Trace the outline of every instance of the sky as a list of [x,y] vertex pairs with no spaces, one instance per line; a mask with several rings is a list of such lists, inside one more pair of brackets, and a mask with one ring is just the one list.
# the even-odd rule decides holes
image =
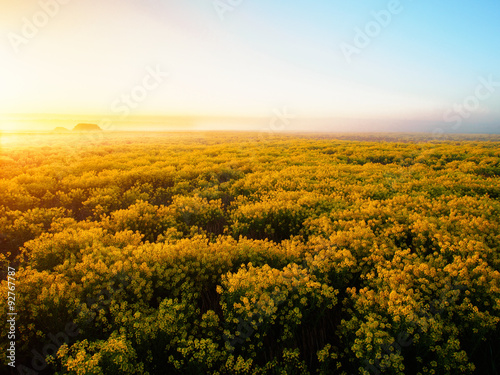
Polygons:
[[164,116],[205,118],[205,124],[222,123],[221,117],[231,118],[223,126],[237,129],[243,117],[255,117],[272,131],[331,130],[474,132],[500,132],[500,4],[499,0],[467,1],[386,0],[382,1],[222,0],[84,0],[24,0],[20,2],[0,0],[0,130],[50,129],[59,124],[68,125],[81,120],[110,124],[137,123],[147,115],[149,126],[161,126]]

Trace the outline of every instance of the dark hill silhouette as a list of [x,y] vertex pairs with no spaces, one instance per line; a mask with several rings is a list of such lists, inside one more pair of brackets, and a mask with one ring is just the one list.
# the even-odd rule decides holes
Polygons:
[[69,132],[69,130],[67,128],[63,127],[57,127],[52,131],[55,132],[62,133]]
[[83,123],[78,123],[73,129],[73,131],[102,131],[102,130],[97,124]]

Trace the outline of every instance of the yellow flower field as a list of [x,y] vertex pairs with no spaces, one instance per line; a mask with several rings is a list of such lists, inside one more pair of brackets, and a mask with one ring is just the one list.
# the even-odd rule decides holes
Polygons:
[[[153,135],[107,134],[89,141],[64,134],[2,148],[0,154],[0,236],[2,271],[1,295],[8,296],[7,266],[16,269],[16,352],[18,373],[101,374],[497,374],[500,364],[500,137],[456,137],[450,140],[434,140],[423,135],[352,136],[346,135],[276,135],[266,139],[250,133],[169,133]],[[4,318],[10,309],[3,297],[0,312]],[[1,351],[6,353],[9,343],[1,339]],[[8,322],[2,318],[2,331],[8,331]]]

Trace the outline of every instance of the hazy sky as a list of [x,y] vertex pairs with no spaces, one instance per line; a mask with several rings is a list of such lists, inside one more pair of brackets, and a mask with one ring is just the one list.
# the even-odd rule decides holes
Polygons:
[[[444,128],[459,130],[467,124],[482,123],[500,125],[500,4],[498,0],[483,1],[445,0],[338,1],[258,0],[66,0],[14,1],[0,0],[0,114],[94,114],[126,117],[145,115],[226,115],[275,116],[278,110],[298,117],[331,117],[358,119],[442,122]],[[4,121],[4,129],[14,126]]]

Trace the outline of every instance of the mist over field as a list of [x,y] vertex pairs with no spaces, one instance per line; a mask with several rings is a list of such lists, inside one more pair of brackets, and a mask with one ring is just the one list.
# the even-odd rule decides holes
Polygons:
[[153,0],[110,2],[96,10],[97,0],[82,3],[57,0],[30,1],[6,6],[0,17],[0,32],[4,35],[0,47],[3,68],[0,96],[0,131],[41,131],[85,121],[100,122],[116,130],[182,130],[260,130],[262,121],[268,127],[276,116],[285,121],[272,126],[280,131],[333,131],[475,133],[498,133],[500,124],[500,58],[498,50],[500,30],[496,18],[498,3],[488,0],[481,0],[480,5],[456,4],[450,0],[430,4],[405,0],[377,1],[364,4],[320,1],[313,4],[238,0],[221,0],[174,3]]
[[25,0],[1,3],[0,18],[0,374],[41,375],[157,375],[260,375],[499,374],[500,365],[500,44],[500,1],[488,0],[474,2],[391,0],[356,1],[214,0],[167,1],[149,0]]
[[340,132],[349,133],[353,132],[412,133],[456,134],[500,134],[500,123],[479,121],[460,123],[459,128],[455,123],[447,124],[439,121],[423,120],[365,119],[337,118],[318,118],[298,116],[287,112],[286,107],[271,116],[265,117],[231,116],[135,116],[124,120],[116,117],[112,117],[81,115],[66,116],[56,115],[4,116],[3,123],[8,125],[3,133],[22,132],[49,132],[60,126],[71,130],[79,122],[86,121],[101,125],[105,131],[134,131],[143,132],[154,131],[158,132],[179,131],[247,131],[281,133],[314,132],[323,133],[327,132],[336,133]]

